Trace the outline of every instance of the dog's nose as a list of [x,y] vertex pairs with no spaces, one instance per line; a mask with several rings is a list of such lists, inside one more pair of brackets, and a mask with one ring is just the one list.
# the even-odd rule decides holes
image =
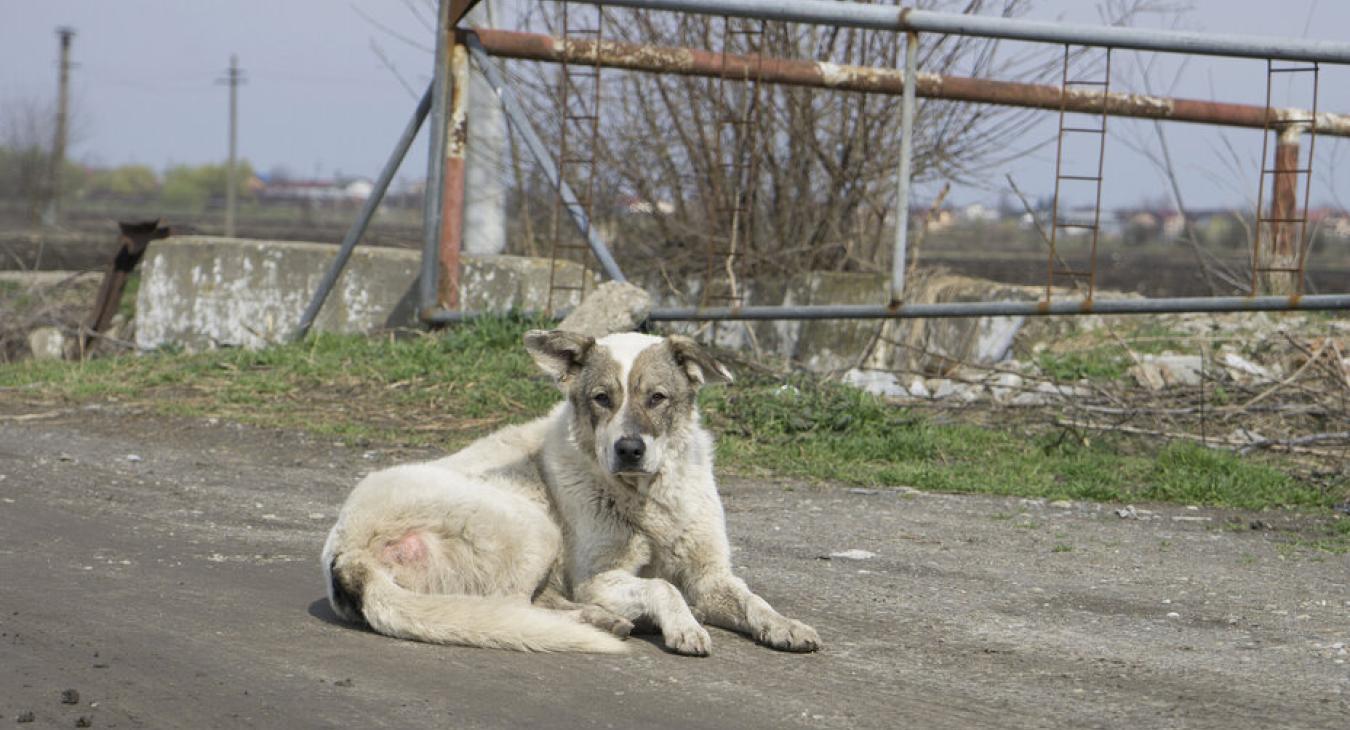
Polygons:
[[646,449],[640,437],[622,437],[615,444],[615,452],[620,466],[639,466]]

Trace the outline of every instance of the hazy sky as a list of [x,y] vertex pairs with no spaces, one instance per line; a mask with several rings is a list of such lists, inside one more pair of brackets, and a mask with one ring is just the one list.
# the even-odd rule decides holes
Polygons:
[[[282,165],[301,175],[359,174],[374,177],[416,102],[371,47],[374,41],[413,87],[423,88],[430,74],[428,0],[240,0],[205,2],[169,0],[0,0],[0,107],[33,99],[50,104],[56,86],[57,25],[75,27],[73,87],[82,134],[71,150],[72,157],[98,164],[146,163],[155,167],[223,160],[226,149],[226,88],[217,83],[234,52],[249,79],[240,94],[240,153],[263,170]],[[1260,133],[1238,130],[1223,133],[1251,172],[1241,173],[1225,163],[1225,142],[1216,128],[1171,124],[1165,127],[1190,207],[1239,203],[1255,196]],[[1350,25],[1350,3],[1343,0],[1196,0],[1183,27],[1205,31],[1343,40]],[[1154,79],[1175,95],[1262,104],[1266,77],[1262,60],[1193,59],[1171,90],[1177,57],[1164,57]],[[1113,120],[1107,163],[1106,201],[1121,206],[1161,196],[1161,177],[1125,140],[1142,139],[1155,145],[1151,124]],[[1030,194],[1047,194],[1053,183],[1054,147],[1050,146],[993,170],[987,178],[1000,184],[1009,171]],[[1314,200],[1350,199],[1350,189],[1342,193],[1332,169],[1343,153],[1342,145],[1322,137],[1318,147]],[[1084,0],[1039,0],[1027,18],[1095,21],[1097,3]],[[1337,66],[1324,69],[1320,105],[1323,110],[1350,112],[1350,73]],[[1113,85],[1138,89],[1135,54],[1117,54]],[[425,174],[425,149],[420,141],[401,174],[409,178]],[[997,192],[962,186],[952,196],[959,201],[997,199]],[[1045,139],[1049,127],[1030,136]]]

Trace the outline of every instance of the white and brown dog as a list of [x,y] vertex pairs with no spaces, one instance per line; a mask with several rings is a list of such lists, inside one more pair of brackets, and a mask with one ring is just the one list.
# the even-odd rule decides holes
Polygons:
[[699,420],[695,396],[704,383],[731,381],[730,373],[691,339],[627,333],[596,339],[565,331],[526,333],[525,348],[567,396],[548,416],[492,434],[441,460],[392,468],[369,475],[352,491],[327,539],[322,558],[330,602],[337,614],[391,636],[437,643],[547,651],[619,652],[634,621],[655,625],[669,650],[688,655],[708,655],[711,639],[698,620],[740,632],[773,649],[813,652],[820,644],[813,628],[779,614],[732,573],[723,510],[713,477],[713,440]]

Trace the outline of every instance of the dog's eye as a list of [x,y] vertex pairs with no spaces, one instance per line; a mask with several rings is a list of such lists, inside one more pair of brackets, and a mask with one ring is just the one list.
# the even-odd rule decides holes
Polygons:
[[612,404],[609,394],[604,392],[593,394],[593,401],[600,406],[606,408],[610,408]]
[[649,405],[654,407],[664,402],[667,398],[666,394],[659,392],[654,392],[649,397]]

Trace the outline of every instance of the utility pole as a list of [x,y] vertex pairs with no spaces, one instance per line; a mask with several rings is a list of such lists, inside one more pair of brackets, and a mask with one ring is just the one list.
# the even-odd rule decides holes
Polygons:
[[59,223],[59,207],[62,194],[62,180],[68,136],[70,51],[75,31],[72,27],[63,26],[56,28],[60,43],[60,53],[58,103],[49,175],[47,207],[43,214],[43,222],[50,227]]
[[243,73],[238,66],[237,56],[232,54],[225,78],[218,81],[229,85],[229,145],[227,169],[226,209],[224,233],[225,237],[234,237],[236,233],[237,181],[236,155],[237,151],[237,87],[244,82]]

